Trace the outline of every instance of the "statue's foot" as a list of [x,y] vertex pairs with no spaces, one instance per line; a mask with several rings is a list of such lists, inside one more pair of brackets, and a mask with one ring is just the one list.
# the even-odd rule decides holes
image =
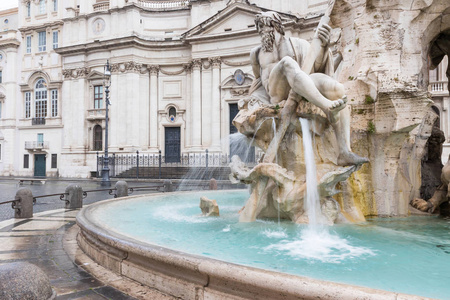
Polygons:
[[362,157],[352,152],[348,152],[344,153],[340,153],[337,160],[337,165],[341,166],[358,165],[360,165],[369,162],[369,159],[364,157]]
[[337,117],[340,111],[346,107],[347,101],[348,101],[347,96],[343,96],[342,99],[334,100],[335,101],[330,101],[329,105],[327,109],[329,111],[325,111],[326,114],[328,118],[331,123],[335,123],[337,119]]
[[431,210],[434,211],[434,210],[431,203],[422,199],[418,198],[412,200],[410,204],[415,208],[423,212],[430,212]]

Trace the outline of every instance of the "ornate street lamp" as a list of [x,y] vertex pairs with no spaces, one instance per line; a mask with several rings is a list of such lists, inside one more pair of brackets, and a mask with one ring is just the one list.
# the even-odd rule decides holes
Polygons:
[[109,98],[109,91],[111,75],[109,61],[108,59],[104,69],[104,80],[103,84],[105,88],[105,97],[106,99],[105,104],[106,108],[105,115],[105,149],[103,165],[101,186],[107,186],[107,187],[111,186],[110,178],[109,173],[110,169],[109,168],[108,145],[108,105],[110,105]]

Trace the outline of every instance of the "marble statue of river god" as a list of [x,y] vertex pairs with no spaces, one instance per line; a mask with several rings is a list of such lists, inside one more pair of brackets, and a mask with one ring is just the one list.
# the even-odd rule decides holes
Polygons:
[[339,192],[335,185],[345,180],[363,164],[369,160],[352,152],[350,148],[350,113],[343,85],[333,78],[335,63],[329,49],[331,28],[328,24],[332,6],[328,9],[318,26],[314,38],[311,43],[302,39],[285,36],[281,18],[276,12],[263,12],[255,17],[256,27],[261,37],[261,45],[251,51],[250,58],[255,79],[249,92],[250,96],[240,101],[239,106],[240,111],[233,121],[238,130],[266,153],[257,166],[252,169],[247,168],[235,155],[230,165],[232,172],[230,178],[235,182],[243,182],[251,185],[251,196],[240,213],[240,222],[250,222],[258,218],[286,218],[298,223],[308,223],[308,216],[305,212],[304,203],[306,184],[305,152],[302,147],[304,136],[299,118],[306,118],[315,137],[312,142],[314,151],[318,182],[317,186],[322,214],[320,222],[331,224],[345,220],[345,210],[331,197]]

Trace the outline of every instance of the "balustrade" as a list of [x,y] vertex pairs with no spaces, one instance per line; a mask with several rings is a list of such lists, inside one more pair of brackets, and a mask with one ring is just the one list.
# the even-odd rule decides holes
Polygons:
[[108,10],[109,8],[109,1],[106,1],[102,2],[93,4],[93,8],[94,12]]
[[187,0],[172,0],[166,1],[146,0],[138,0],[138,5],[144,8],[153,9],[176,9],[185,8],[189,6],[189,1]]
[[447,93],[448,91],[448,81],[436,81],[434,82],[430,82],[429,87],[429,91],[433,93],[439,93],[437,94],[443,93]]

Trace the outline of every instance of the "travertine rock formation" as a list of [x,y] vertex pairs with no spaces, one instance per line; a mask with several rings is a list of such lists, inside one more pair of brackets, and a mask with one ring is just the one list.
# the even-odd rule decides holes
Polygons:
[[419,189],[421,185],[421,161],[427,141],[431,134],[433,124],[436,116],[428,110],[431,103],[427,93],[428,77],[428,56],[430,47],[440,34],[450,28],[450,3],[446,0],[407,1],[403,0],[345,0],[336,2],[331,18],[334,27],[342,27],[342,36],[337,46],[344,59],[339,67],[339,81],[344,83],[352,110],[352,146],[355,152],[369,156],[370,164],[364,165],[360,171],[352,175],[346,187],[346,191],[340,201],[346,203],[355,203],[362,215],[386,215],[390,216],[407,215],[410,201],[419,196]]
[[203,195],[200,199],[200,204],[199,206],[202,212],[202,215],[207,216],[218,216],[220,215],[219,210],[219,208],[216,200],[210,199],[204,196]]

